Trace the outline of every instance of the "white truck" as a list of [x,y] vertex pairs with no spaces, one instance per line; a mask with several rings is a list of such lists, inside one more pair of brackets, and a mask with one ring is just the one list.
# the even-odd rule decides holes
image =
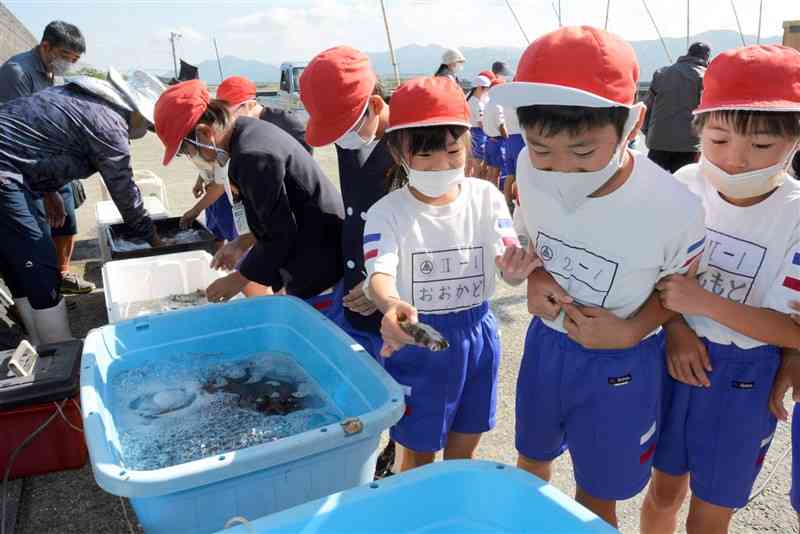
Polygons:
[[280,68],[281,72],[279,87],[278,91],[257,91],[257,99],[261,104],[269,107],[287,110],[293,113],[305,124],[308,120],[308,115],[304,108],[300,98],[300,84],[299,80],[302,73],[306,66],[306,63],[294,63],[288,62],[282,64]]

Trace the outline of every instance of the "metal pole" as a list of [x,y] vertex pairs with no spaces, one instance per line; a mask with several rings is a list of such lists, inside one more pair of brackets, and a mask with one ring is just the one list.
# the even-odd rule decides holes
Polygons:
[[763,0],[760,1],[759,10],[759,18],[758,25],[757,40],[757,44],[760,44],[761,33],[762,27],[763,2]]
[[610,1],[612,0],[607,0],[605,21],[604,30],[608,30],[609,17],[610,9]]
[[175,39],[180,35],[174,32],[170,32],[170,39],[174,68],[175,78],[178,79],[178,70],[176,54],[175,45]]
[[399,86],[401,82],[400,77],[398,65],[395,54],[391,38],[388,20],[384,3],[384,0],[381,0],[380,3],[382,11],[384,21],[388,44],[391,59],[393,66],[396,83]]
[[556,16],[558,21],[559,27],[563,27],[562,22],[560,10],[560,7],[556,7],[556,3],[552,3],[551,6]]
[[652,15],[646,2],[646,0],[641,0],[653,25],[661,43],[667,56],[670,63],[674,62],[670,53],[660,32],[655,20]]
[[686,30],[686,47],[688,51],[688,49],[690,45],[690,34],[691,36],[690,29],[690,0],[687,0],[687,17],[686,21],[687,25]]
[[213,42],[215,49],[216,57],[218,65],[220,80],[221,83],[224,77],[221,64],[216,38],[213,38]]
[[746,46],[745,38],[744,37],[736,8],[734,2],[734,0],[730,0],[730,2],[736,21],[738,29],[742,43],[742,46]]
[[509,0],[506,0],[506,4],[511,12],[511,13],[517,24],[527,44],[530,44],[530,41],[524,29],[513,8],[511,5]]

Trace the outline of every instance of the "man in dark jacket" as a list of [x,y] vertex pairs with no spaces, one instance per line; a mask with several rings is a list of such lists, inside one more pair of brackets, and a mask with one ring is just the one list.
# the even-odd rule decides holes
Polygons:
[[[55,76],[63,76],[84,53],[86,48],[84,38],[77,26],[61,21],[53,21],[46,26],[40,44],[28,51],[15,55],[0,67],[0,105],[19,97],[28,96],[36,92],[53,86]],[[75,236],[78,234],[75,199],[73,192],[73,183],[67,183],[57,193],[37,202],[39,209],[46,212],[58,258],[58,265],[62,275],[61,293],[78,294],[91,292],[96,287],[68,269],[74,247]]]
[[45,89],[30,96],[18,98],[0,107],[0,272],[10,289],[27,330],[34,343],[49,343],[62,341],[71,337],[66,311],[60,290],[61,276],[57,263],[55,248],[49,234],[49,227],[36,206],[36,196],[53,194],[71,180],[88,178],[96,172],[100,173],[125,222],[142,238],[157,246],[159,241],[133,179],[129,140],[142,137],[153,124],[152,109],[161,85],[146,73],[134,73],[127,83],[113,70],[108,81],[85,77],[74,78],[67,85]]
[[643,129],[645,133],[650,159],[670,172],[674,172],[680,168],[697,160],[699,153],[699,139],[692,126],[692,112],[699,103],[703,86],[703,79],[710,55],[710,47],[701,41],[690,45],[687,55],[680,57],[676,63],[658,70],[654,75],[649,92],[645,100],[648,110]]

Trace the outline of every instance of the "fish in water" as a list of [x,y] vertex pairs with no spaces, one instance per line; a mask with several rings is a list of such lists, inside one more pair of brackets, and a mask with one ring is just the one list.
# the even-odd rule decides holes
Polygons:
[[268,415],[286,415],[295,411],[323,407],[323,401],[317,397],[298,391],[298,384],[278,380],[274,378],[266,377],[256,382],[250,382],[252,375],[252,370],[248,368],[242,377],[223,377],[226,382],[223,386],[210,382],[203,386],[203,390],[209,393],[223,392],[236,395],[239,407],[259,412]]
[[201,289],[199,289],[194,292],[186,294],[174,294],[167,297],[167,304],[177,308],[194,306],[198,305],[207,304],[208,302],[205,291]]
[[148,393],[140,396],[135,399],[129,404],[129,408],[135,411],[141,416],[150,419],[180,410],[192,404],[196,398],[196,393],[187,391],[182,388],[173,388],[153,393]]
[[412,323],[407,319],[402,319],[398,323],[402,330],[414,339],[416,345],[426,348],[431,351],[436,352],[444,350],[449,347],[449,342],[435,329],[429,325],[420,322]]

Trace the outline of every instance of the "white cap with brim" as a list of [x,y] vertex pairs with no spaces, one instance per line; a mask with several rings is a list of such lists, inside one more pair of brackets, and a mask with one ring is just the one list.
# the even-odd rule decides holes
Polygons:
[[151,75],[140,71],[134,71],[127,82],[112,66],[108,73],[108,81],[88,76],[73,76],[65,78],[65,83],[78,85],[83,89],[122,109],[130,112],[137,111],[151,124],[155,125],[154,112],[155,103],[165,88],[163,84]]
[[133,72],[129,77],[127,81],[111,66],[108,73],[109,81],[121,92],[123,96],[135,110],[141,114],[151,124],[155,125],[154,112],[155,103],[166,88],[156,77],[139,70]]
[[597,108],[622,107],[630,108],[634,106],[616,102],[580,89],[560,85],[526,82],[512,82],[495,86],[489,91],[492,102],[502,106],[506,109],[537,105],[550,105]]
[[491,80],[487,77],[482,75],[478,75],[472,80],[472,85],[476,87],[482,87],[487,88],[491,86]]

